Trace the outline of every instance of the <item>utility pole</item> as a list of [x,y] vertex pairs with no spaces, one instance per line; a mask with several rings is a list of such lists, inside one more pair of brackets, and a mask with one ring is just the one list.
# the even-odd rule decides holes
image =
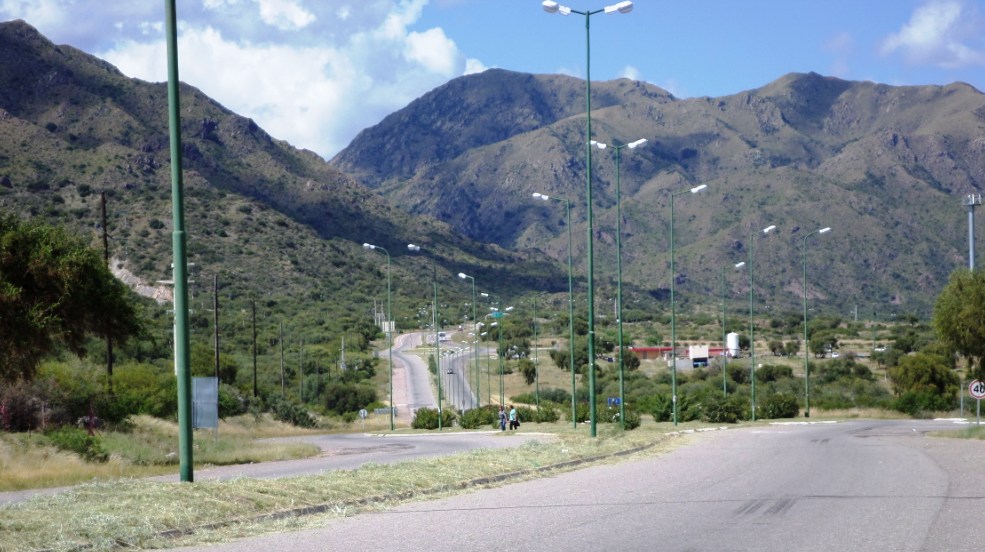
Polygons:
[[219,380],[220,358],[219,325],[219,309],[218,286],[217,274],[215,274],[213,281],[213,292],[214,332],[214,371],[218,383]]
[[[108,235],[107,220],[106,199],[105,190],[101,194],[101,203],[102,235],[104,254],[104,261],[109,269],[109,258]],[[106,336],[107,356],[107,363],[108,385],[110,392],[112,392],[113,358],[113,342],[111,334]]]

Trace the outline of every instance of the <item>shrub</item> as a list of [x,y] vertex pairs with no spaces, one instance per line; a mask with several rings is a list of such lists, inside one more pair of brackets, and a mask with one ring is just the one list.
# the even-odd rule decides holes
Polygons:
[[492,405],[488,405],[483,407],[470,409],[463,412],[459,420],[460,427],[467,429],[477,429],[485,425],[491,425],[498,428],[498,408]]
[[316,426],[317,420],[302,406],[279,397],[275,397],[270,400],[269,407],[273,417],[277,420],[300,427],[308,428],[312,428]]
[[[587,422],[590,418],[590,405],[586,402],[577,402],[575,409],[576,422]],[[565,409],[565,416],[568,421],[573,421],[570,419],[571,415],[570,409]]]
[[733,394],[726,397],[722,396],[716,397],[710,397],[705,406],[703,414],[703,418],[706,422],[713,423],[736,423],[747,418],[748,406],[743,397]]
[[796,397],[786,393],[774,393],[766,397],[759,407],[761,417],[765,419],[792,418],[796,417],[799,413],[799,405]]
[[[438,410],[431,408],[420,408],[415,413],[412,423],[412,428],[417,429],[425,429],[432,430],[438,428]],[[442,409],[441,423],[442,427],[451,427],[456,419],[456,415],[451,409]]]
[[669,395],[657,394],[650,402],[651,406],[649,412],[656,423],[671,421],[673,413],[673,407],[671,399]]
[[773,382],[785,378],[789,378],[793,377],[792,367],[787,366],[768,364],[756,369],[756,379],[757,383],[762,382]]
[[542,401],[545,400],[560,404],[570,403],[571,399],[571,394],[566,390],[558,388],[545,388],[540,391],[540,396]]
[[[553,404],[546,403],[542,403],[540,408],[532,411],[533,413],[533,421],[537,423],[550,423],[557,422],[560,418],[560,414]],[[570,408],[569,410],[569,417],[570,415]]]
[[47,438],[59,449],[74,452],[88,462],[106,462],[109,458],[109,454],[105,449],[100,439],[95,435],[91,435],[85,430],[69,426],[63,426],[46,434]]
[[[641,415],[638,411],[631,409],[625,409],[625,417],[624,430],[632,430],[637,428],[641,425],[642,421]],[[618,423],[618,411],[612,423]]]

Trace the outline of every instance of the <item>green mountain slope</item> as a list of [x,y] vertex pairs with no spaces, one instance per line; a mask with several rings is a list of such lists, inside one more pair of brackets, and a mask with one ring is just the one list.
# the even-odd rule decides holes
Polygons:
[[[926,311],[953,269],[967,264],[967,221],[962,196],[981,192],[985,177],[985,95],[967,85],[903,87],[840,80],[813,74],[789,74],[764,87],[726,97],[679,100],[652,86],[627,80],[593,83],[593,140],[613,144],[648,138],[646,147],[623,152],[620,179],[623,207],[624,279],[661,296],[670,286],[670,194],[704,183],[710,188],[700,195],[675,198],[676,277],[682,300],[712,304],[720,294],[721,269],[748,257],[749,235],[770,224],[778,225],[777,234],[755,239],[755,289],[764,307],[798,311],[803,293],[803,235],[826,225],[835,230],[809,242],[810,295],[825,309],[845,315],[855,306],[883,317],[898,311]],[[411,213],[433,215],[472,237],[484,237],[509,248],[540,248],[561,260],[567,253],[567,239],[561,207],[531,200],[533,191],[572,199],[576,256],[583,261],[585,237],[584,83],[573,79],[489,71],[450,82],[364,132],[331,162],[351,174],[371,174],[367,182],[385,191]],[[610,280],[615,257],[615,164],[611,149],[593,154],[593,182],[597,267]],[[458,144],[416,157],[404,154],[400,170],[387,169],[382,153],[412,148],[381,137],[424,136],[432,144]],[[512,134],[475,121],[516,120],[531,112],[540,113],[540,125],[516,125]],[[749,289],[747,276],[728,274],[729,294],[738,298]],[[552,110],[534,109],[547,98],[557,104]],[[473,147],[464,147],[458,137],[468,136]]]
[[[223,299],[238,321],[248,298],[256,298],[269,322],[278,320],[313,333],[336,331],[354,317],[370,318],[374,299],[385,299],[385,257],[361,248],[364,241],[386,247],[393,256],[396,311],[401,324],[415,326],[414,314],[430,295],[433,259],[445,299],[459,304],[471,294],[455,275],[462,270],[479,275],[486,284],[503,293],[544,281],[564,283],[561,267],[463,237],[434,218],[411,216],[314,155],[271,137],[251,120],[234,114],[195,89],[183,84],[181,94],[186,224],[195,308],[200,317],[210,308],[212,276],[218,274]],[[0,177],[0,208],[70,227],[101,245],[100,192],[106,194],[111,253],[116,269],[129,271],[152,288],[170,277],[172,217],[166,85],[127,78],[110,65],[69,46],[55,46],[25,22],[0,23]],[[406,244],[413,242],[425,248],[427,256],[407,254]]]

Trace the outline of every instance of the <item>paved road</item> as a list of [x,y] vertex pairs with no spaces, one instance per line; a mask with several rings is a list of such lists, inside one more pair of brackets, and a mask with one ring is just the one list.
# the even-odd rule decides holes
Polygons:
[[981,476],[985,442],[925,437],[926,430],[954,425],[927,421],[854,421],[827,425],[778,425],[701,434],[695,443],[659,457],[589,469],[435,501],[410,504],[381,513],[368,513],[328,522],[324,528],[245,539],[228,544],[192,550],[248,551],[421,550],[436,551],[517,550],[797,551],[979,551],[985,549],[985,532],[980,519],[985,506],[985,477]]
[[393,374],[393,403],[397,408],[397,419],[404,427],[409,426],[413,418],[413,414],[418,408],[427,407],[433,408],[437,405],[430,381],[426,364],[421,358],[414,354],[405,351],[421,345],[423,337],[422,333],[399,334],[394,341],[393,356],[394,363]]

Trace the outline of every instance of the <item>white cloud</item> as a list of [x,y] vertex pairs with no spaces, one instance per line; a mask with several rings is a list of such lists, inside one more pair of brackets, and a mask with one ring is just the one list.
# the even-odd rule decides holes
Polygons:
[[452,76],[459,57],[455,43],[446,37],[443,31],[438,28],[433,28],[421,33],[411,32],[406,38],[406,46],[405,55],[408,60],[418,63],[431,72],[448,76]]
[[640,71],[637,67],[626,65],[622,70],[619,76],[622,78],[627,78],[636,81],[642,80]]
[[475,74],[484,72],[489,68],[479,60],[472,58],[466,59],[466,64],[464,74],[467,75]]
[[303,28],[314,22],[316,18],[314,14],[305,9],[293,0],[257,0],[261,17],[264,22],[281,30],[295,30]]
[[[442,27],[420,24],[430,0],[204,0],[179,4],[179,77],[235,112],[252,118],[273,136],[330,158],[347,145],[357,133],[451,78],[487,69],[479,59],[467,59]],[[55,42],[70,44],[115,64],[125,75],[159,82],[167,79],[162,6],[155,2],[92,2],[81,0],[0,0],[0,19],[23,18]]]
[[896,33],[890,34],[881,44],[881,52],[886,56],[899,51],[910,64],[930,64],[946,68],[985,65],[985,50],[975,49],[962,42],[980,35],[985,29],[981,28],[980,20],[973,15],[963,0],[931,0],[917,7],[908,22]]

